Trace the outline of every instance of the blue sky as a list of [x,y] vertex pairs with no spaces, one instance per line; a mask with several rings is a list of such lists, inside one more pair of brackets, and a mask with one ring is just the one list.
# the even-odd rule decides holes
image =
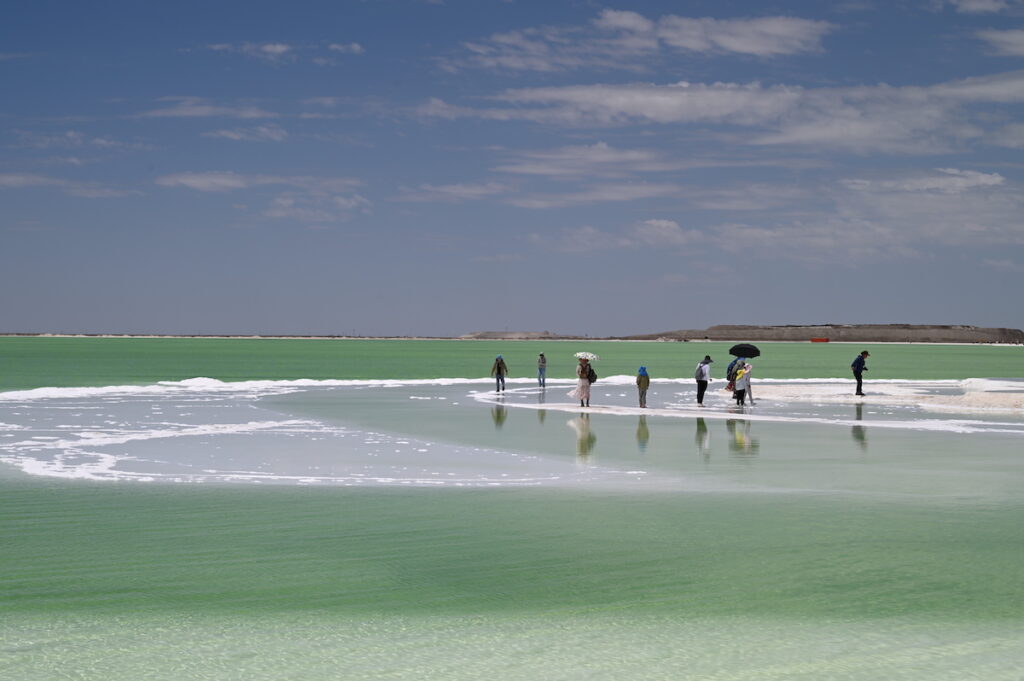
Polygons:
[[0,332],[448,335],[506,329],[614,336],[731,323],[929,323],[1024,327],[1021,282],[1024,276],[1024,1],[1014,0],[550,2],[485,0],[80,2],[37,0],[6,8],[0,37]]

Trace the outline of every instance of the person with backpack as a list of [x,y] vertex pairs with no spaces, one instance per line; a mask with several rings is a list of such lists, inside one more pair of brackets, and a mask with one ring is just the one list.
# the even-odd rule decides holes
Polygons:
[[695,378],[697,385],[697,402],[699,407],[703,407],[703,400],[708,386],[712,379],[710,373],[711,368],[710,365],[713,361],[709,355],[706,355],[704,359],[696,366],[695,374]]
[[739,368],[741,368],[745,362],[745,359],[741,357],[737,357],[727,366],[726,375],[727,384],[726,389],[731,391],[735,391],[735,386],[736,374]]
[[590,365],[589,359],[580,356],[578,365],[576,368],[576,374],[578,381],[576,386],[568,395],[581,401],[581,407],[589,407],[589,402],[591,390],[591,383],[597,379],[596,373]]
[[642,366],[638,370],[638,374],[636,380],[636,384],[638,389],[639,405],[640,408],[646,408],[646,398],[650,382],[650,378],[648,373],[646,367]]

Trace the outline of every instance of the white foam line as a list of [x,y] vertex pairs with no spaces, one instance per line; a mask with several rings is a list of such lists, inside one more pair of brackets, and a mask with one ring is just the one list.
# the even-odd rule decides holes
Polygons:
[[569,413],[605,414],[615,416],[651,415],[678,418],[707,418],[715,420],[740,420],[744,421],[849,426],[962,433],[1007,433],[1017,435],[1024,435],[1022,428],[992,428],[988,422],[959,420],[955,421],[927,419],[909,421],[905,420],[870,420],[836,419],[759,414],[748,412],[720,410],[713,407],[697,408],[646,408],[619,406],[601,406],[581,407],[573,403],[555,403],[547,402],[542,404],[506,402],[497,393],[477,393],[472,396],[479,402],[513,408],[559,411]]
[[[494,385],[494,378],[468,378],[464,377],[421,379],[319,379],[263,380],[227,382],[201,376],[180,381],[167,381],[146,385],[122,385],[91,387],[44,387],[28,390],[0,392],[0,401],[26,401],[53,399],[140,396],[169,396],[198,398],[205,394],[258,393],[283,393],[308,388],[351,387],[396,387],[474,385]],[[1021,390],[1023,381],[1002,379],[971,378],[963,380],[951,379],[925,381],[900,379],[871,379],[870,386],[915,386],[937,388],[961,388],[974,391]],[[760,378],[755,376],[757,384],[774,385],[825,384],[847,386],[854,382],[848,378],[798,378],[788,379]],[[620,386],[635,384],[635,376],[625,375],[601,377],[599,385]],[[659,385],[675,385],[694,386],[691,378],[653,378],[652,383]],[[534,377],[506,378],[507,383],[517,385],[537,385]],[[575,379],[547,378],[551,385],[574,385]],[[712,386],[724,385],[719,378]]]
[[244,434],[271,429],[290,429],[293,433],[295,427],[307,427],[318,425],[315,421],[289,420],[287,421],[269,421],[232,424],[210,424],[183,428],[175,430],[163,429],[117,433],[86,431],[78,433],[79,440],[72,440],[53,438],[45,440],[35,439],[5,444],[4,449],[14,450],[25,449],[39,450],[46,449],[62,449],[73,450],[84,445],[93,447],[98,446],[120,445],[126,443],[168,438]]

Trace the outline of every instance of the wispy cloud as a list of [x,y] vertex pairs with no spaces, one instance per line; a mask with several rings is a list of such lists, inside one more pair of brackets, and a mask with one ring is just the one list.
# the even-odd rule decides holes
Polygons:
[[1006,56],[1024,56],[1024,30],[1018,29],[1011,30],[983,30],[976,33],[978,37],[985,41],[992,47],[995,54]]
[[779,85],[680,82],[671,85],[627,84],[531,88],[509,90],[491,98],[508,106],[479,108],[456,106],[434,98],[418,109],[420,116],[453,119],[470,117],[499,121],[525,120],[542,124],[601,127],[643,124],[672,125],[729,126],[734,130],[748,130],[745,138],[736,135],[736,140],[755,145],[783,145],[892,153],[936,153],[948,151],[955,145],[976,142],[998,142],[987,133],[993,106],[1024,103],[1024,70],[955,81],[924,87],[893,87],[885,85],[848,88],[808,88]]
[[246,175],[228,171],[207,171],[203,172],[186,172],[160,176],[155,181],[157,185],[170,188],[182,187],[206,193],[219,193],[265,187],[285,187],[276,191],[262,215],[268,218],[285,219],[306,223],[326,223],[341,222],[352,218],[355,214],[368,212],[373,205],[369,200],[354,191],[364,183],[355,178],[295,176]]
[[558,178],[580,178],[596,176],[620,177],[635,173],[662,172],[683,168],[685,164],[670,160],[656,150],[642,149],[617,149],[602,141],[592,145],[570,146],[547,150],[508,152],[509,160],[493,169],[500,172]]
[[93,182],[87,182],[58,178],[35,174],[28,174],[10,173],[8,174],[0,174],[0,189],[55,188],[66,194],[84,198],[114,198],[140,194],[136,191],[115,189]]
[[508,193],[511,188],[507,185],[494,182],[475,184],[456,184],[440,185],[422,184],[414,189],[405,188],[396,200],[408,202],[419,202],[460,203],[488,198]]
[[705,239],[705,235],[698,230],[684,229],[676,221],[664,219],[652,219],[631,225],[619,231],[604,230],[589,226],[567,229],[549,235],[531,234],[528,239],[536,246],[556,251],[574,253],[587,253],[606,250],[649,248],[680,248]]
[[576,191],[557,193],[536,193],[507,199],[509,204],[519,207],[536,209],[556,208],[584,204],[593,204],[613,202],[627,202],[639,200],[679,196],[683,190],[679,185],[663,183],[608,183],[597,185]]
[[[1024,246],[1024,194],[999,174],[947,168],[928,174],[913,172],[877,180],[848,179],[803,190],[817,197],[813,202],[789,197],[800,210],[754,212],[743,220],[687,228],[669,217],[643,221],[617,229],[589,226],[530,236],[531,242],[546,249],[576,253],[585,253],[615,249],[657,248],[692,253],[695,246],[714,260],[742,257],[751,260],[782,260],[809,266],[835,265],[856,266],[866,262],[922,258],[940,248],[963,249]],[[710,207],[728,210],[747,207],[719,203]],[[744,187],[720,191],[739,197],[745,192]],[[754,185],[745,191],[753,196],[766,195]],[[713,194],[702,199],[714,203],[717,197]]]
[[138,114],[142,117],[175,117],[186,118],[219,117],[245,119],[272,118],[278,115],[250,105],[229,106],[214,104],[203,98],[197,97],[164,97],[156,101],[169,103],[169,105]]
[[464,54],[441,61],[447,70],[475,68],[547,72],[563,71],[591,67],[614,69],[645,70],[649,65],[645,60],[675,53],[741,55],[767,58],[821,50],[821,39],[836,27],[828,22],[781,16],[773,17],[729,19],[697,18],[667,15],[653,20],[635,12],[606,9],[590,23],[578,26],[536,27],[496,34],[485,39],[464,43]]
[[42,133],[15,129],[14,133],[18,139],[17,146],[42,149],[70,149],[117,150],[152,150],[154,146],[138,141],[126,141],[107,136],[90,135],[76,130],[70,130],[54,133]]
[[1012,6],[1020,4],[1020,0],[938,0],[941,4],[953,6],[958,13],[973,14],[999,13],[1008,9]]
[[343,54],[362,54],[366,51],[361,44],[354,42],[349,43],[332,43],[328,45],[328,50]]
[[270,62],[279,62],[293,60],[295,56],[295,47],[289,44],[280,42],[252,43],[245,42],[241,43],[221,43],[208,45],[207,49],[217,52],[233,53]]
[[918,174],[900,179],[886,180],[852,179],[843,181],[844,186],[857,191],[884,192],[935,192],[945,194],[960,194],[975,188],[998,186],[1004,184],[1005,178],[1000,174],[950,168],[939,168],[932,174]]
[[224,129],[205,132],[202,136],[226,139],[234,141],[250,141],[263,142],[267,141],[282,142],[288,139],[289,135],[286,130],[276,125],[267,125],[245,128]]

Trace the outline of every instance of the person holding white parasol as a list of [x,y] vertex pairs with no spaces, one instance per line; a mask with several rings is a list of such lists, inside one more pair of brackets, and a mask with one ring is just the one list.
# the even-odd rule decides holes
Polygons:
[[591,383],[597,378],[596,373],[590,365],[590,362],[600,359],[596,354],[588,352],[579,352],[574,355],[579,361],[576,371],[578,381],[576,386],[573,390],[569,392],[569,396],[579,399],[581,403],[581,407],[589,407],[589,402],[591,390]]

